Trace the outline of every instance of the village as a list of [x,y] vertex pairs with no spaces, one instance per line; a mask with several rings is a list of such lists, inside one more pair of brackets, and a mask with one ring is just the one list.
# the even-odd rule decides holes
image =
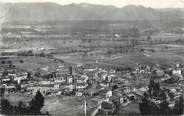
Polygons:
[[[102,114],[125,113],[120,109],[128,107],[132,104],[137,104],[141,103],[144,97],[145,93],[150,91],[149,83],[153,83],[152,80],[159,85],[159,89],[160,88],[167,92],[167,94],[171,93],[173,95],[169,102],[169,107],[174,107],[175,101],[177,101],[183,93],[184,86],[183,85],[184,80],[183,75],[184,68],[182,62],[177,62],[170,66],[162,66],[158,64],[151,66],[143,64],[135,64],[134,67],[119,68],[105,67],[98,66],[98,62],[92,64],[76,65],[67,65],[64,63],[57,64],[55,67],[51,67],[47,66],[29,72],[17,70],[15,66],[7,66],[1,67],[1,79],[0,77],[1,88],[5,88],[5,94],[0,97],[5,97],[9,95],[19,94],[23,96],[26,95],[34,96],[38,90],[46,97],[71,96],[82,98],[82,102],[84,102],[85,110],[85,115],[88,110],[91,114],[90,115]],[[151,101],[155,104],[160,104],[164,100],[157,96],[157,98],[153,97],[152,96]]]
[[[184,34],[183,5],[181,8],[169,7],[159,8],[150,6],[151,2],[146,5],[139,1],[135,4],[130,3],[124,6],[119,7],[112,5],[116,2],[106,5],[102,4],[84,3],[74,2],[70,4],[64,4],[48,0],[43,2],[24,3],[20,2],[14,3],[0,3],[0,12],[2,16],[0,16],[0,115],[38,115],[75,116],[128,115],[184,115]],[[157,1],[158,5],[167,5],[161,3]]]

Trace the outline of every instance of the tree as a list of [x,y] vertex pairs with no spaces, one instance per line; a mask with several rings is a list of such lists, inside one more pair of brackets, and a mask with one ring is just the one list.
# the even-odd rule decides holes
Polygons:
[[169,114],[170,109],[169,108],[169,103],[165,100],[167,99],[163,100],[164,101],[160,104],[160,108],[161,114],[165,115],[168,114]]
[[19,101],[18,105],[18,109],[19,108],[25,107],[22,101]]
[[91,87],[92,85],[91,81],[88,79],[87,81],[88,87]]
[[144,49],[142,48],[139,50],[142,52],[144,52]]
[[19,84],[16,85],[16,90],[19,91],[21,90],[21,85]]
[[179,115],[183,114],[184,104],[183,96],[181,95],[179,100],[179,104],[180,108],[179,106],[179,112],[178,110]]
[[32,50],[28,50],[26,55],[29,56],[34,56],[34,55]]
[[16,111],[15,113],[17,113],[21,115],[26,113],[24,109],[25,109],[25,106],[22,101],[19,101],[18,106],[14,109],[16,109]]
[[33,99],[31,100],[30,105],[30,110],[32,114],[41,114],[41,110],[44,105],[44,98],[40,91],[37,91],[37,92]]
[[27,74],[27,78],[30,79],[31,75],[29,71]]
[[143,100],[142,98],[142,103],[139,104],[139,109],[142,115],[146,115],[147,113],[147,116],[150,112],[149,102],[148,97],[148,95],[145,91],[144,96]]
[[157,84],[156,82],[153,88],[153,96],[158,97],[160,94],[160,83],[158,82]]
[[112,88],[112,90],[114,90],[118,88],[118,85],[114,85]]
[[0,96],[3,97],[4,97],[5,89],[5,87],[1,87],[0,90]]
[[145,115],[156,115],[160,114],[159,106],[155,104],[151,101],[150,102],[150,97],[148,93],[145,92],[144,95],[144,97],[141,104],[140,103],[140,107],[139,107],[142,114]]
[[43,51],[38,55],[41,57],[45,57],[46,55]]
[[119,102],[115,100],[112,100],[113,103],[115,107],[115,111],[114,109],[113,114],[117,114],[120,109],[121,106]]
[[11,65],[12,65],[12,61],[10,60],[8,60],[8,64]]
[[2,74],[2,77],[7,76],[9,72],[8,73],[7,69],[5,69]]
[[4,99],[2,99],[1,102],[1,113],[4,114],[12,114],[12,108],[8,100]]
[[183,96],[181,95],[178,102],[176,102],[176,103],[173,110],[173,114],[178,115],[182,115],[183,113],[183,109],[184,107],[183,102],[184,104]]
[[108,50],[107,53],[109,55],[111,55],[113,52],[110,50]]
[[151,49],[151,52],[154,53],[156,51],[153,49]]
[[10,68],[13,66],[12,63],[12,62],[13,61],[9,60],[7,61]]
[[160,97],[164,100],[168,99],[167,98],[167,96],[165,92],[163,91],[161,91]]
[[6,63],[3,59],[1,62],[2,66],[3,65]]
[[18,61],[21,63],[24,63],[24,61],[22,60]]
[[149,89],[148,92],[151,96],[152,95],[153,87],[154,89],[155,81],[152,79],[151,79],[148,86]]

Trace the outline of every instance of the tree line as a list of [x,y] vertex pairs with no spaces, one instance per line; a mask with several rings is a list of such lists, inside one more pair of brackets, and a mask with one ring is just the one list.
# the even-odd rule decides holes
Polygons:
[[45,101],[43,96],[40,91],[39,92],[38,90],[36,94],[28,104],[28,105],[25,104],[21,101],[19,102],[17,106],[11,105],[9,101],[8,100],[3,98],[2,100],[1,98],[0,107],[1,105],[0,109],[0,113],[6,115],[49,115],[49,113],[48,112],[44,113],[41,112],[41,110],[44,106],[44,101]]
[[[139,103],[139,108],[142,115],[182,115],[184,110],[184,102],[183,95],[180,95],[179,100],[175,100],[174,97],[173,93],[167,92],[160,88],[160,86],[159,82],[155,82],[154,80],[151,80],[148,86],[148,92],[145,92],[142,100],[140,104]],[[150,99],[156,99],[161,101],[161,103],[157,104]],[[171,101],[175,102],[173,107],[169,107],[169,102]]]

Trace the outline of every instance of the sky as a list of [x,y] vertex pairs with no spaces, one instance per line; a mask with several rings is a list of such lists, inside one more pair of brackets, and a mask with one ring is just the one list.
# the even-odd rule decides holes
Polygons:
[[0,2],[9,2],[13,3],[22,2],[53,2],[63,5],[74,3],[90,3],[104,5],[112,5],[118,7],[122,7],[128,5],[142,5],[146,7],[159,8],[184,8],[184,0],[0,0]]

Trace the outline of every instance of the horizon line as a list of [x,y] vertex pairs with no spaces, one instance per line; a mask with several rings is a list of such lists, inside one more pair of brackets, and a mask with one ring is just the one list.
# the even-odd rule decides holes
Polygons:
[[0,1],[0,4],[30,4],[34,3],[34,4],[38,3],[42,3],[42,4],[46,3],[50,3],[55,4],[62,6],[77,5],[84,4],[95,5],[109,7],[107,6],[117,8],[123,8],[129,6],[144,7],[145,8],[160,9],[183,9],[184,7],[164,7],[162,8],[163,7],[159,8],[155,7],[147,6],[140,4],[141,5],[131,4],[127,4],[123,6],[119,7],[115,5],[111,4],[102,4],[94,3],[86,2],[76,3],[72,2],[74,3],[62,4],[57,2],[49,1],[35,1],[29,2],[31,1],[24,2],[26,1],[22,2],[14,2]]

